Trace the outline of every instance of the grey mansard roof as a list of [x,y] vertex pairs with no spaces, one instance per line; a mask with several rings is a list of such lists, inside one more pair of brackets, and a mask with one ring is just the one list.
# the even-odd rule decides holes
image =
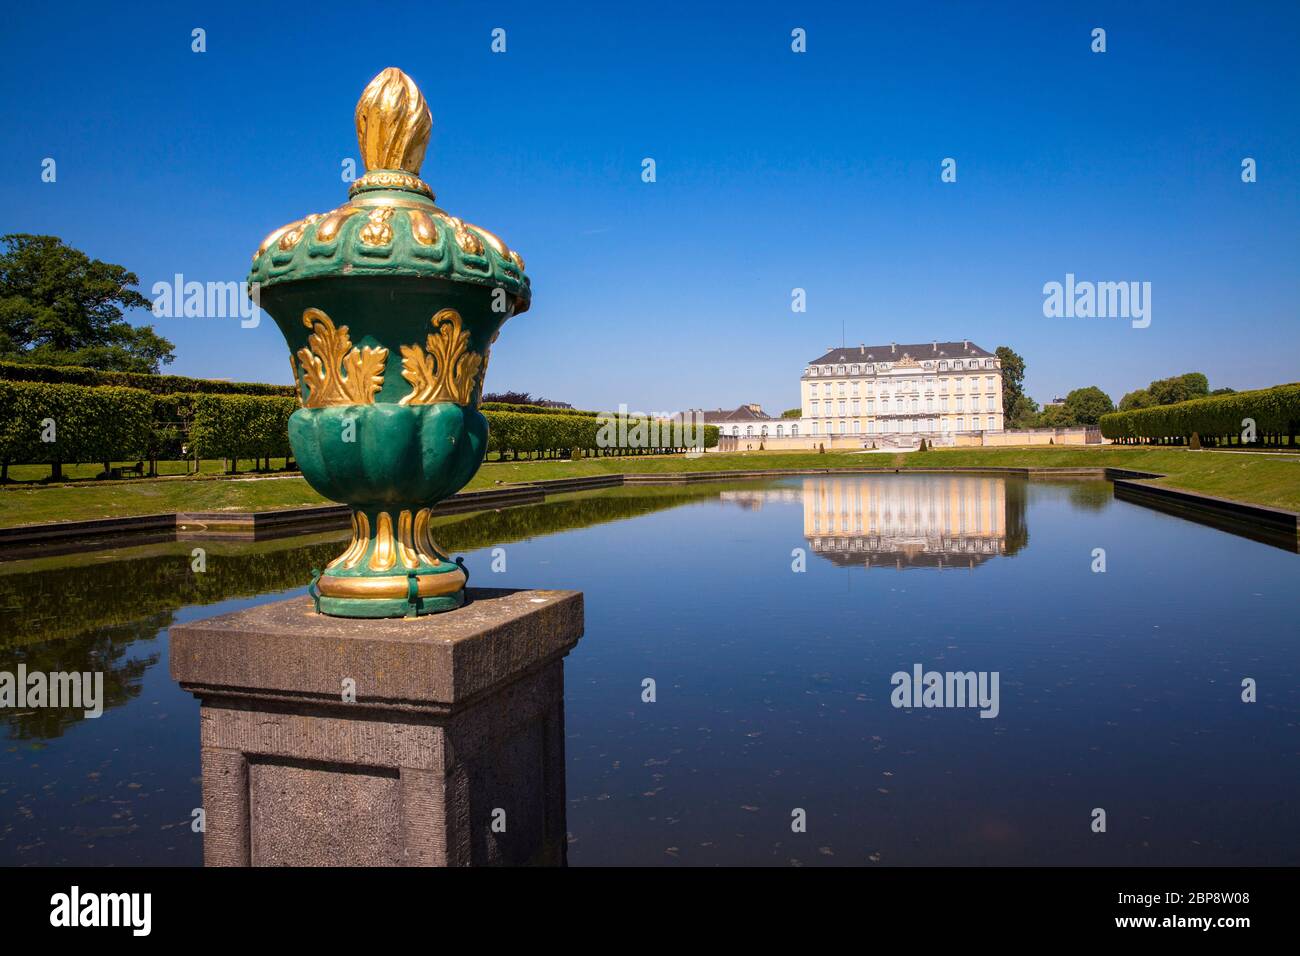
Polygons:
[[992,353],[968,341],[950,342],[928,342],[916,344],[888,343],[882,345],[860,346],[830,349],[820,357],[809,361],[809,365],[874,362],[897,362],[906,354],[918,361],[938,359],[996,357]]

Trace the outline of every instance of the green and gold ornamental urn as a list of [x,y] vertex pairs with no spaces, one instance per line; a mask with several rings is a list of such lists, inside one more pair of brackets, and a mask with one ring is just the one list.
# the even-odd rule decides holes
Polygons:
[[319,610],[330,615],[366,618],[409,616],[450,610],[463,604],[466,573],[431,537],[431,507],[460,490],[476,474],[486,451],[488,425],[478,408],[491,347],[504,321],[530,307],[530,287],[522,258],[492,233],[444,212],[419,174],[433,124],[428,106],[410,76],[388,67],[368,84],[356,108],[356,129],[366,172],[351,185],[348,202],[331,212],[310,215],[271,232],[256,251],[248,282],[288,343],[301,406],[289,419],[289,443],[306,479],[318,493],[352,508],[352,541],[313,583]]

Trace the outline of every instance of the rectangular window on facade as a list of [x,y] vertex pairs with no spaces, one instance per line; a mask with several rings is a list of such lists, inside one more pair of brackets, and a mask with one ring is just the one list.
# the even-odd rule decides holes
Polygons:
[[949,409],[948,400],[948,396],[945,395],[941,397],[940,408],[941,412],[947,412]]
[[819,401],[813,400],[810,404],[810,414],[816,416],[819,412]]
[[858,435],[861,431],[861,422],[856,420],[853,423],[853,433]]
[[843,399],[838,402],[838,414],[843,417],[846,413],[846,403]]
[[957,396],[955,400],[955,410],[959,412],[964,411],[964,398],[961,396]]
[[990,415],[987,419],[987,426],[988,430],[995,430],[995,417]]
[[859,414],[860,403],[858,399],[854,399],[851,403],[851,413],[855,416]]

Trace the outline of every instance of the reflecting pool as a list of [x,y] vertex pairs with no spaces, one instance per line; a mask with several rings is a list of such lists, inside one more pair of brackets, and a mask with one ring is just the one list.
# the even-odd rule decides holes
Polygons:
[[[1300,555],[1114,499],[1107,481],[1027,481],[979,475],[877,474],[623,488],[552,498],[543,504],[439,520],[438,541],[466,557],[478,586],[572,588],[586,592],[586,635],[564,665],[568,864],[1154,864],[1300,864],[1300,657],[1292,608]],[[253,544],[204,542],[206,571],[192,571],[194,543],[164,544],[0,564],[0,670],[101,671],[105,712],[94,720],[75,710],[0,708],[0,864],[200,864],[202,837],[190,825],[199,802],[198,703],[171,681],[166,665],[168,626],[296,593],[348,535],[343,531]],[[998,674],[998,716],[987,720],[973,707],[894,707],[892,675],[924,671]],[[1258,703],[1242,702],[1244,678],[1257,682]],[[1106,833],[1091,831],[1095,807],[1106,810]]]

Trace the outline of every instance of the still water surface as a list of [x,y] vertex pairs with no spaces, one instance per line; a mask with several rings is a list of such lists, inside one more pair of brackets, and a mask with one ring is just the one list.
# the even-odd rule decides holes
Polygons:
[[[614,489],[440,522],[439,541],[467,557],[478,585],[583,589],[587,632],[565,665],[568,863],[572,864],[1300,864],[1300,658],[1295,613],[1298,555],[1113,499],[1106,481],[1047,482],[972,476],[870,475]],[[340,550],[345,532],[253,544],[208,544],[208,572],[190,572],[190,542],[0,564],[0,670],[104,671],[108,705],[98,720],[71,711],[0,711],[0,864],[200,864],[202,839],[189,825],[199,801],[198,704],[167,675],[167,627],[303,591],[300,581]],[[897,709],[890,704],[892,673],[925,670],[999,672],[999,714],[983,720],[976,709]],[[1258,681],[1259,703],[1241,703],[1244,677]],[[506,571],[490,574],[493,545],[505,547]],[[1107,833],[1091,832],[1092,810],[1106,809]],[[790,830],[795,809],[806,812],[807,833]],[[656,702],[641,700],[645,677],[656,681]],[[1105,550],[1106,573],[1093,573],[1098,547]]]

